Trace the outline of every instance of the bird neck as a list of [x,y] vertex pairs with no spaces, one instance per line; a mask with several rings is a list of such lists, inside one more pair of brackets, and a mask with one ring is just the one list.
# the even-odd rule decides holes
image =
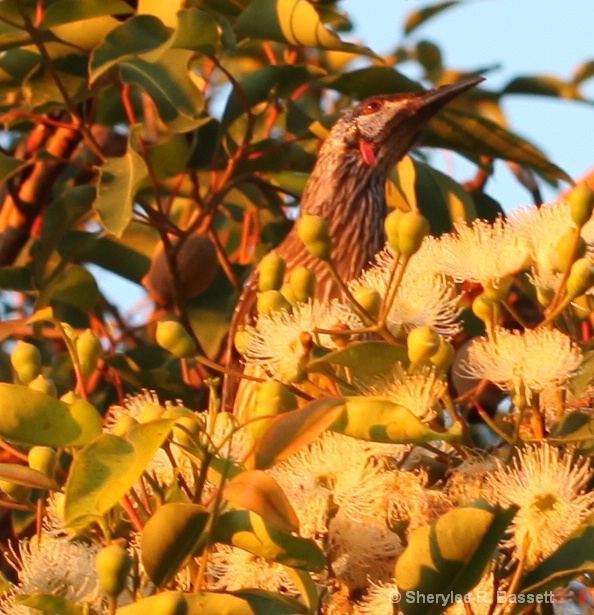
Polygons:
[[324,217],[328,222],[333,243],[332,257],[343,279],[350,279],[359,275],[384,245],[385,237],[383,225],[387,210],[385,193],[386,171],[378,167],[371,167],[362,162],[358,152],[340,150],[327,141],[322,148],[317,162],[308,182],[301,201],[302,212]]

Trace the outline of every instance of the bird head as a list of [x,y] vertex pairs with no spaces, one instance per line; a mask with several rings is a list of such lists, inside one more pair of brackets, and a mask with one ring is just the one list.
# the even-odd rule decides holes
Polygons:
[[442,107],[465,91],[482,81],[482,77],[469,77],[455,83],[420,92],[401,94],[376,96],[365,100],[343,115],[335,127],[344,145],[350,152],[357,151],[363,163],[373,168],[381,167],[387,171],[401,158],[405,155],[432,118]]

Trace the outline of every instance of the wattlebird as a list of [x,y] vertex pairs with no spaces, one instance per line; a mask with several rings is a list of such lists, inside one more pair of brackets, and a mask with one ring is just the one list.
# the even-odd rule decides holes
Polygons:
[[[425,91],[372,97],[362,102],[343,114],[333,127],[320,150],[317,161],[307,183],[301,199],[301,213],[320,216],[327,220],[332,242],[331,258],[338,274],[345,281],[355,278],[366,268],[385,244],[384,221],[387,211],[385,185],[389,174],[394,166],[409,150],[434,115],[445,105],[459,95],[482,81],[482,77],[469,77],[454,83]],[[323,301],[339,294],[339,289],[325,262],[313,256],[300,239],[295,226],[275,251],[285,260],[287,276],[298,266],[306,266],[316,274],[316,298]],[[240,298],[231,326],[231,341],[239,326],[247,323],[254,313],[258,287],[258,272],[257,267],[248,280]],[[226,406],[233,405],[230,378],[226,382],[224,395]]]

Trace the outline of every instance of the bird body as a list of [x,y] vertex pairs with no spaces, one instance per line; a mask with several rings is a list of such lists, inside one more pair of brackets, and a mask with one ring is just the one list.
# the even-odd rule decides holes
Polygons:
[[[327,220],[332,241],[331,258],[340,277],[346,281],[358,277],[383,247],[385,240],[383,223],[387,210],[385,186],[389,174],[396,163],[407,153],[430,120],[446,103],[483,80],[479,77],[471,77],[452,84],[421,92],[379,96],[367,99],[343,114],[330,131],[319,152],[317,161],[307,183],[301,199],[301,213],[321,216]],[[316,300],[325,301],[339,294],[339,289],[323,261],[311,255],[299,238],[295,226],[276,250],[286,263],[287,275],[298,266],[306,266],[316,274]],[[230,341],[239,326],[246,323],[254,316],[257,293],[258,272],[256,268],[246,283],[232,321]]]

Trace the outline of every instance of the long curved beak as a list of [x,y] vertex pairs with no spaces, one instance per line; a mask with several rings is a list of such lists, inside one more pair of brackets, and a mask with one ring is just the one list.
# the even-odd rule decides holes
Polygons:
[[411,101],[413,109],[417,111],[418,115],[423,116],[431,117],[450,101],[457,97],[462,93],[470,89],[485,80],[484,78],[475,76],[462,79],[454,83],[441,86],[416,94]]

